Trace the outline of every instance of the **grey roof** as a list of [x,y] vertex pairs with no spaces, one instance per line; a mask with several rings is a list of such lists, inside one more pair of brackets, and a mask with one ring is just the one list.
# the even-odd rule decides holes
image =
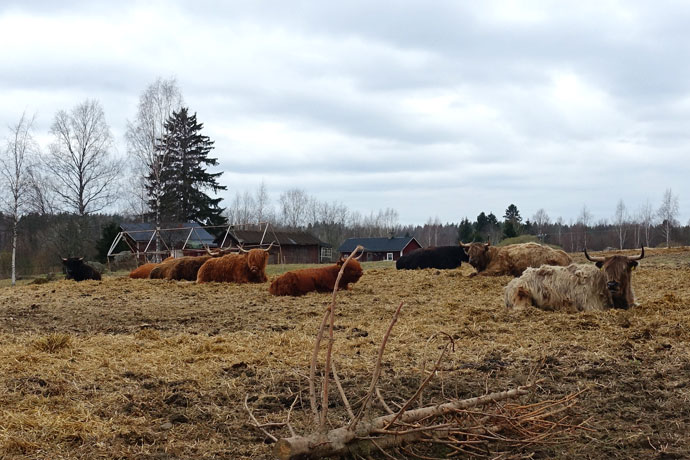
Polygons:
[[348,253],[353,251],[357,245],[362,245],[366,252],[391,252],[402,251],[415,237],[373,237],[371,238],[350,238],[344,241],[342,245],[339,247],[338,251],[342,253]]
[[248,245],[257,245],[263,240],[264,244],[269,244],[277,238],[278,242],[281,246],[286,246],[290,245],[299,246],[304,246],[315,245],[323,247],[330,247],[331,245],[322,241],[318,238],[311,234],[306,232],[286,232],[278,231],[274,232],[270,231],[264,235],[264,231],[240,230],[231,230],[230,234],[237,243]]
[[[162,225],[161,236],[167,242],[175,243],[184,242],[190,233],[190,229],[194,229],[189,237],[188,243],[193,243],[214,246],[213,244],[215,237],[195,222],[188,222],[186,223],[168,224]],[[154,232],[155,224],[151,223],[121,223],[120,227],[122,231],[127,232],[128,236],[137,242],[148,242],[151,238]]]

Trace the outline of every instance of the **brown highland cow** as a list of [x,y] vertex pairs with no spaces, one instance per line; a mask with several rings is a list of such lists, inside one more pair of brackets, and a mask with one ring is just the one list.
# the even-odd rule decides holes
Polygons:
[[542,265],[551,265],[566,266],[572,263],[572,259],[564,251],[555,249],[535,243],[528,243],[508,245],[503,247],[494,247],[487,243],[461,244],[469,258],[469,262],[478,272],[472,275],[498,276],[505,275],[519,276],[529,267],[538,267]]
[[270,245],[268,249],[252,249],[239,254],[229,254],[221,257],[208,259],[199,269],[196,279],[197,283],[212,282],[259,283],[268,281],[265,270],[268,261]]
[[[274,295],[279,295],[300,296],[312,291],[323,292],[332,292],[339,272],[344,262],[342,258],[334,265],[320,268],[311,268],[298,270],[287,272],[273,280],[268,291]],[[351,259],[346,265],[342,276],[339,282],[338,289],[340,290],[349,288],[349,283],[356,283],[362,275],[362,269],[360,264],[356,259]]]
[[[138,267],[130,272],[129,278],[136,279],[146,279],[150,277],[150,273],[152,269],[161,264],[157,263],[147,263]],[[164,263],[175,259],[172,257],[168,257],[161,262]]]

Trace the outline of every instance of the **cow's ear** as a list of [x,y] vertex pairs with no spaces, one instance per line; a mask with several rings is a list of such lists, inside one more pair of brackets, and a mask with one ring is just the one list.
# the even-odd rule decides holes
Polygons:
[[629,261],[629,267],[632,271],[633,270],[638,266],[638,262],[636,261]]
[[601,269],[603,266],[603,262],[601,261],[597,261],[595,264],[597,267]]

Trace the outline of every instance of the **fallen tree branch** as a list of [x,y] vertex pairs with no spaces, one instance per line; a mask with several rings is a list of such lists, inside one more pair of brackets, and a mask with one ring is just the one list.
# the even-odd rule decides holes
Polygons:
[[366,456],[376,448],[371,441],[373,438],[381,448],[397,446],[418,440],[428,436],[435,437],[439,439],[457,429],[457,427],[430,431],[411,432],[404,435],[391,435],[371,438],[372,432],[383,429],[396,417],[401,423],[412,423],[429,417],[450,414],[460,409],[466,409],[520,396],[529,393],[524,387],[458,401],[454,401],[443,404],[416,409],[397,414],[383,416],[367,421],[360,421],[355,430],[344,427],[336,428],[325,433],[317,432],[307,436],[299,436],[280,439],[274,447],[274,453],[278,458],[286,460],[297,458],[316,458],[349,454]]

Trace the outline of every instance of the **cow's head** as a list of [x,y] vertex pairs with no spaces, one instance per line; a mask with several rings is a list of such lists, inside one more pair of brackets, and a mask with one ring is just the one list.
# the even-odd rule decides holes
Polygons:
[[64,268],[66,276],[69,279],[73,278],[79,273],[83,270],[84,262],[83,263],[84,257],[71,257],[67,258],[61,258]]
[[490,244],[490,240],[487,243],[475,242],[469,244],[459,243],[468,257],[468,262],[479,272],[485,270],[490,261],[490,256],[489,252]]
[[631,273],[634,268],[638,266],[638,261],[644,257],[644,247],[642,247],[640,256],[627,256],[617,255],[605,257],[593,257],[588,254],[585,247],[584,254],[587,259],[595,263],[597,267],[601,269],[606,278],[606,286],[610,294],[615,308],[627,309],[634,305],[634,298],[631,285]]
[[[357,258],[351,258],[347,263],[344,270],[342,275],[341,282],[346,283],[354,283],[358,281],[362,275],[363,271],[360,263]],[[339,268],[343,265],[346,259],[342,257],[335,263]]]

